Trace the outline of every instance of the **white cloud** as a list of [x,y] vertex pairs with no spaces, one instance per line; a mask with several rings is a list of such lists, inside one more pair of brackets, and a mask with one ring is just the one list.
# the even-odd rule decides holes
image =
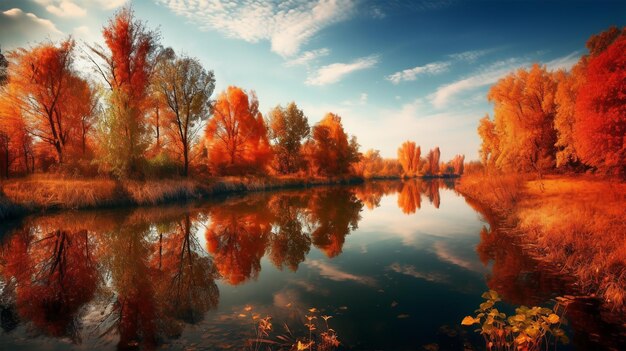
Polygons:
[[418,75],[428,74],[432,75],[440,73],[447,71],[448,67],[450,66],[450,62],[434,62],[423,66],[419,66],[401,71],[397,72],[386,77],[386,79],[390,81],[394,84],[398,84],[403,81],[412,81],[416,80]]
[[[96,0],[97,3],[103,8],[109,10],[114,9],[120,7],[124,5],[129,1],[127,0]],[[87,0],[88,3],[91,0]]]
[[473,62],[477,60],[479,58],[494,50],[473,50],[471,51],[467,51],[459,53],[457,53],[449,55],[450,58],[457,60],[469,62]]
[[63,34],[55,25],[52,21],[38,17],[32,13],[27,13],[18,8],[13,8],[0,13],[0,41],[3,45],[3,49],[12,49],[21,46],[30,41],[39,41],[47,37],[52,40],[61,38]]
[[236,2],[232,2],[220,0],[209,1],[187,0],[156,0],[178,15],[186,17],[199,26],[203,30],[216,30],[230,37],[241,39],[253,43],[263,40],[271,41],[271,50],[284,57],[289,57],[298,53],[302,45],[306,43],[320,31],[326,27],[349,17],[355,5],[352,0],[320,0],[312,2],[303,0],[294,0],[286,2],[282,2],[255,0],[243,0]]
[[557,70],[561,69],[568,70],[572,68],[579,60],[581,55],[581,51],[575,51],[565,56],[554,59],[549,61],[545,64],[548,70]]
[[85,16],[86,10],[82,7],[78,5],[74,2],[69,0],[38,0],[36,1],[45,7],[47,11],[59,17],[80,17]]
[[326,48],[321,48],[323,49],[318,49],[310,51],[306,51],[299,56],[293,59],[286,62],[285,65],[289,67],[301,65],[306,66],[317,59],[326,56],[330,54],[330,50]]
[[463,92],[470,91],[495,83],[502,77],[514,70],[529,63],[522,62],[517,58],[510,59],[496,62],[485,68],[479,70],[473,75],[439,87],[434,93],[429,96],[430,101],[435,108],[445,108],[453,97]]
[[87,11],[86,9],[95,5],[100,8],[107,10],[110,10],[122,6],[128,2],[128,0],[35,0],[35,2],[41,5],[49,12],[59,17],[82,17],[86,15]]
[[375,66],[378,62],[378,56],[370,56],[368,57],[361,58],[349,63],[335,63],[321,67],[306,80],[305,84],[310,85],[315,85],[320,86],[335,83],[342,79],[345,76],[356,71],[367,69]]

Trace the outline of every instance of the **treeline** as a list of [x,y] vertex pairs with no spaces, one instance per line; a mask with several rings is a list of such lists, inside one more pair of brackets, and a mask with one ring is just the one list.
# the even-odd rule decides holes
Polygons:
[[487,97],[494,105],[494,117],[485,116],[480,122],[478,132],[482,140],[480,152],[482,163],[488,167],[508,172],[536,172],[540,174],[556,172],[582,172],[591,171],[602,174],[625,177],[626,171],[626,28],[620,29],[613,27],[604,32],[593,36],[587,42],[588,54],[582,56],[571,70],[548,71],[545,66],[535,65],[529,69],[520,69],[497,82],[490,90]]
[[[462,158],[440,165],[438,147],[424,160],[417,159],[417,166],[393,159],[382,159],[376,149],[361,153],[356,137],[347,135],[339,115],[329,113],[312,128],[303,112],[294,102],[271,109],[265,117],[259,110],[259,102],[254,92],[231,86],[212,99],[215,87],[215,75],[197,60],[160,45],[160,33],[149,29],[128,7],[119,11],[102,30],[105,46],[89,45],[79,49],[71,37],[60,43],[43,42],[29,49],[20,48],[0,57],[0,178],[42,172],[91,176],[102,174],[126,178],[179,175],[260,175],[337,176],[390,177],[462,173]],[[89,80],[76,67],[75,62],[79,55],[91,65],[100,82]]]

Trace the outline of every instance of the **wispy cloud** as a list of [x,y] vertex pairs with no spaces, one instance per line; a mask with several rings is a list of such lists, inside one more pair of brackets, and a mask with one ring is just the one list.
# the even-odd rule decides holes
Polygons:
[[488,49],[486,50],[474,50],[462,52],[460,53],[450,54],[449,57],[455,60],[457,60],[469,62],[474,62],[479,58],[485,55],[494,50]]
[[467,91],[471,91],[475,89],[490,85],[496,82],[502,77],[519,67],[527,65],[527,62],[523,62],[519,59],[515,58],[496,62],[484,68],[479,70],[474,74],[451,83],[440,86],[434,93],[428,97],[433,106],[437,108],[442,108],[446,106],[454,96]]
[[356,100],[347,100],[342,102],[342,105],[351,106],[362,106],[367,104],[368,98],[368,94],[366,93],[362,93],[358,96],[360,97]]
[[338,281],[353,281],[362,284],[370,286],[375,286],[376,282],[373,278],[364,276],[357,275],[345,272],[341,270],[337,267],[329,263],[325,262],[321,260],[312,260],[308,261],[304,261],[306,265],[313,268],[317,268],[320,272],[320,275],[325,277],[331,280]]
[[321,67],[310,76],[306,80],[305,84],[310,85],[315,85],[320,86],[335,83],[339,81],[348,74],[358,71],[374,67],[378,62],[378,56],[369,56],[367,57],[360,58],[350,63],[335,63],[324,66]]
[[402,265],[396,262],[389,265],[388,269],[398,273],[413,277],[415,278],[437,283],[449,283],[449,278],[445,275],[434,272],[424,272],[418,271],[416,267],[412,265]]
[[548,70],[557,70],[561,69],[568,70],[573,66],[579,61],[581,55],[581,51],[575,51],[565,56],[557,58],[547,62],[546,66]]
[[432,75],[440,73],[447,71],[450,65],[450,62],[433,62],[423,66],[419,66],[394,73],[385,78],[390,81],[394,84],[398,84],[403,81],[412,81],[416,80],[419,75],[425,75],[427,74]]
[[327,48],[321,48],[323,49],[318,49],[310,51],[306,51],[299,56],[293,59],[289,60],[285,62],[285,66],[289,67],[303,65],[301,66],[306,66],[318,59],[318,58],[326,56],[330,54],[330,50]]
[[271,50],[286,58],[298,53],[301,46],[326,27],[349,17],[354,7],[353,0],[320,0],[312,2],[303,0],[296,0],[285,2],[254,0],[228,1],[221,0],[209,1],[185,0],[156,0],[177,14],[188,18],[203,30],[216,30],[227,36],[255,43],[261,40],[270,40]]

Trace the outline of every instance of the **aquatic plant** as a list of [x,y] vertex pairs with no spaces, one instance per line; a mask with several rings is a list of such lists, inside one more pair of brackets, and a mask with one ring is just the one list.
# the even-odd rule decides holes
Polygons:
[[245,316],[249,313],[253,323],[254,337],[248,340],[248,344],[246,350],[257,351],[261,349],[268,350],[321,351],[332,351],[339,347],[340,343],[336,331],[330,327],[328,321],[333,316],[321,315],[318,317],[319,311],[315,308],[310,308],[304,316],[304,325],[308,334],[303,336],[295,334],[286,322],[283,325],[284,332],[279,335],[271,335],[274,330],[271,321],[272,316],[267,316],[262,318],[257,314],[250,312],[252,308],[248,306],[240,316]]
[[521,306],[515,309],[515,314],[507,317],[505,313],[500,312],[494,305],[501,300],[496,291],[491,290],[481,295],[485,300],[476,311],[476,316],[467,316],[462,320],[461,325],[468,326],[476,324],[480,327],[474,330],[483,336],[488,350],[517,350],[530,351],[546,349],[552,345],[556,346],[558,342],[566,344],[569,340],[561,326],[562,320],[556,312],[560,307],[565,305],[560,298],[554,308]]

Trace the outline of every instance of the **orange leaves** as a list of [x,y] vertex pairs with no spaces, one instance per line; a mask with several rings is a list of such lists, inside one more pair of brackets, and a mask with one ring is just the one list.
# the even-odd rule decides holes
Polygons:
[[553,73],[536,64],[529,70],[521,69],[500,80],[489,90],[488,99],[495,104],[493,121],[487,116],[479,122],[478,132],[482,140],[480,154],[484,164],[508,171],[539,172],[550,171],[557,167],[580,171],[589,166],[603,173],[626,176],[626,155],[623,136],[626,132],[626,103],[624,83],[626,79],[626,60],[623,54],[626,48],[625,31],[613,27],[606,31],[591,37],[587,44],[589,54],[583,56],[570,72],[560,71]]
[[208,152],[209,164],[213,172],[217,174],[242,174],[248,172],[264,172],[272,154],[267,135],[267,130],[261,114],[258,110],[258,101],[254,93],[248,94],[240,88],[232,86],[220,94],[213,108],[213,118],[209,121],[205,133],[205,145]]
[[319,174],[328,176],[333,175],[343,175],[348,173],[352,163],[357,162],[360,158],[360,154],[358,151],[358,145],[354,137],[349,141],[341,123],[341,117],[332,113],[328,113],[313,129],[312,161]]
[[57,45],[47,43],[41,44],[29,50],[19,49],[10,54],[11,64],[9,73],[11,78],[7,89],[9,102],[15,105],[20,111],[21,116],[29,133],[54,148],[57,155],[57,162],[62,163],[68,147],[73,147],[77,152],[82,144],[83,120],[92,114],[92,104],[94,94],[90,85],[77,74],[72,65],[74,54],[74,40],[67,40]]
[[[488,97],[490,101],[494,103],[495,123],[495,133],[498,137],[498,157],[495,162],[498,167],[509,170],[528,171],[543,171],[554,167],[556,134],[553,124],[554,117],[556,112],[555,99],[557,84],[551,73],[547,72],[545,68],[535,64],[530,70],[521,69],[500,80],[490,90]],[[483,133],[487,133],[488,129],[485,124]],[[485,152],[490,148],[485,145]]]
[[398,150],[398,159],[401,164],[403,169],[406,176],[413,176],[418,174],[420,163],[421,150],[419,146],[416,146],[415,142],[409,141],[405,141]]

